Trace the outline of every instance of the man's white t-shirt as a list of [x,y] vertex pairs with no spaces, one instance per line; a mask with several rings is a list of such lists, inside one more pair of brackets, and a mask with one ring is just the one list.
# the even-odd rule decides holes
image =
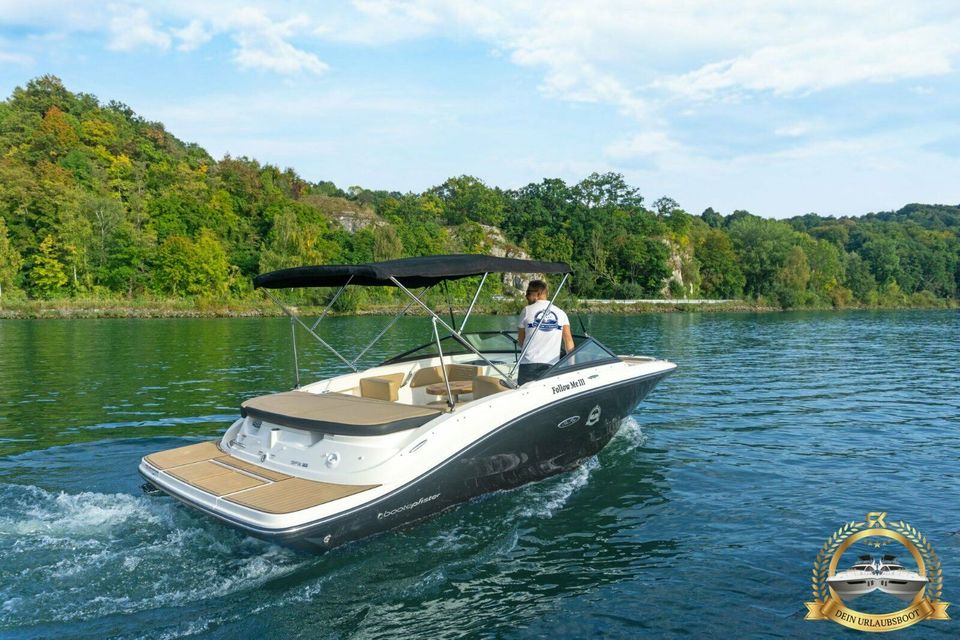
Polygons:
[[[522,359],[520,364],[555,364],[559,360],[562,342],[562,327],[569,325],[568,315],[556,306],[552,306],[543,318],[543,313],[549,304],[548,300],[539,300],[532,304],[526,306],[520,316],[518,328],[525,329],[525,343],[530,343]],[[540,328],[534,332],[539,322]]]

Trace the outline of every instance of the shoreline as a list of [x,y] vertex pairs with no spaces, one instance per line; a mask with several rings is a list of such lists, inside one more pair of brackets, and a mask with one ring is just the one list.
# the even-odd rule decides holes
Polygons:
[[[135,301],[111,304],[100,301],[75,300],[67,303],[60,301],[31,301],[0,305],[0,320],[59,319],[212,318],[282,317],[284,312],[271,303],[263,302],[217,302],[196,300],[158,301]],[[747,313],[771,313],[789,311],[874,311],[960,309],[960,300],[937,300],[935,304],[884,306],[851,305],[842,307],[802,307],[787,309],[738,300],[580,300],[573,303],[565,301],[563,307],[572,312],[612,315],[633,315],[647,313],[709,313],[724,312]],[[352,311],[328,312],[330,316],[394,315],[403,307],[385,304]],[[516,315],[522,304],[518,298],[516,306],[506,303],[477,307],[473,312],[486,315]],[[303,316],[319,315],[324,307],[297,307],[298,313]],[[454,311],[463,314],[467,309],[454,305]],[[423,312],[410,310],[407,315],[427,315]],[[446,307],[436,307],[436,313],[447,313]]]

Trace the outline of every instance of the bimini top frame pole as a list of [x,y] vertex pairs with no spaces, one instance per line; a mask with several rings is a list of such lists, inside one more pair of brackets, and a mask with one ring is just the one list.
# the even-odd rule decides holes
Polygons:
[[294,321],[298,324],[321,344],[329,350],[341,360],[345,364],[355,372],[358,372],[358,368],[351,363],[335,349],[314,332],[315,331],[305,323],[291,310],[286,307],[276,296],[272,295],[269,291],[265,291],[266,295],[276,304]]
[[[451,336],[455,336],[459,338],[459,334],[455,329],[451,327],[430,308],[420,300],[396,278],[391,276],[390,279],[394,284],[417,302],[433,319],[447,330]],[[460,339],[460,343],[493,368],[512,388],[516,388],[516,385],[508,374],[504,373],[496,364],[491,361],[466,340]]]
[[467,322],[477,301],[486,279],[489,274],[488,273],[484,273],[470,305],[457,333],[462,335],[462,333]]
[[356,364],[365,353],[376,344],[397,321],[422,297],[429,288],[430,287],[423,287],[420,291],[387,325],[353,360],[353,364]]
[[331,299],[321,314],[310,328],[315,331],[316,329],[325,317],[336,301],[353,279],[354,275],[351,275],[345,284],[340,287],[339,289]]

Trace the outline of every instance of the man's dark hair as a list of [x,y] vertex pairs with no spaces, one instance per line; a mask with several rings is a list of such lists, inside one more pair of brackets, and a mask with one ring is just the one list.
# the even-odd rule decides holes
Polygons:
[[531,280],[528,285],[527,291],[539,294],[547,291],[548,287],[545,281],[537,279],[539,280]]

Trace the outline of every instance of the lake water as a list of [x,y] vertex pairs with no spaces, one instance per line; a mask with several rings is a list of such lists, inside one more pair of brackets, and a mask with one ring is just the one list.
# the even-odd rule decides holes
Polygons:
[[[0,633],[3,638],[310,638],[485,637],[508,638],[623,637],[835,638],[857,635],[828,622],[803,622],[813,560],[826,538],[845,522],[863,519],[867,511],[886,511],[924,531],[943,561],[945,601],[960,601],[960,315],[950,311],[762,314],[664,314],[587,317],[590,332],[619,352],[658,355],[680,364],[679,370],[655,389],[605,450],[577,472],[486,497],[416,525],[317,556],[302,555],[252,539],[167,499],[141,496],[137,462],[147,453],[217,436],[236,415],[243,398],[291,388],[294,374],[287,321],[271,319],[1,321],[0,330]],[[386,318],[332,318],[321,331],[354,353],[387,322]],[[425,341],[427,323],[414,317],[394,328],[368,362]],[[957,638],[960,622],[926,622],[898,634],[899,638]],[[334,359],[305,344],[304,379],[331,373]],[[472,319],[472,328],[509,328],[510,317]]]

